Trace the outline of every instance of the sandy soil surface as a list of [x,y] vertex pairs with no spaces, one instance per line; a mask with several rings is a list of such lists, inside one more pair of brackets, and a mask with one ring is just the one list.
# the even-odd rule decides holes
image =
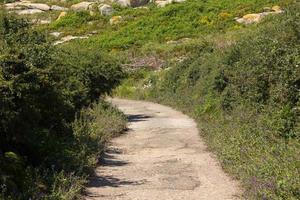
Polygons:
[[129,117],[129,132],[119,137],[112,140],[105,153],[102,164],[96,169],[94,178],[92,177],[86,191],[88,200],[104,199],[111,200],[220,200],[239,199],[240,191],[239,184],[223,172],[217,160],[207,149],[198,132],[195,122],[185,115],[168,107],[153,103],[147,102],[118,99],[111,99],[110,101],[122,110]]

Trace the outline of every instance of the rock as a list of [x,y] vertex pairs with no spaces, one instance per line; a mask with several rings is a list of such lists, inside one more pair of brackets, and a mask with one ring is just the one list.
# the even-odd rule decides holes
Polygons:
[[265,7],[263,8],[264,12],[268,12],[272,11],[271,7]]
[[39,19],[38,24],[43,25],[52,23],[51,22],[51,20],[40,20]]
[[32,3],[28,1],[22,1],[18,2],[10,3],[5,4],[5,8],[9,10],[16,10],[24,8],[34,9],[38,9],[43,11],[47,11],[50,10],[50,6],[46,5],[48,4],[36,3]]
[[[238,23],[249,24],[257,23],[261,21],[265,16],[272,14],[279,14],[284,12],[279,6],[275,6],[270,9],[274,11],[266,11],[261,13],[257,13],[249,14],[246,15],[241,18],[235,18],[235,19]],[[268,10],[270,8],[264,8],[264,10]]]
[[250,23],[260,22],[261,18],[262,20],[262,15],[260,14],[249,14],[244,16],[243,17],[243,18],[246,22],[252,24]]
[[262,13],[258,13],[263,16],[262,17],[272,14],[275,14],[275,12],[264,12]]
[[246,22],[245,21],[243,18],[235,18],[236,22],[241,23],[241,24]]
[[55,5],[52,5],[50,9],[52,10],[59,11],[66,11],[69,9],[67,8]]
[[149,7],[143,6],[139,7],[135,7],[134,9],[142,9],[149,10]]
[[130,6],[130,1],[128,0],[112,0],[112,2],[117,4],[123,7],[127,7]]
[[149,0],[112,0],[112,2],[121,5],[119,6],[127,7],[129,6],[134,7],[138,7],[143,6],[149,3],[151,1]]
[[50,20],[40,20],[39,19],[38,24],[42,25],[49,24],[53,21]]
[[36,3],[22,3],[21,5],[31,9],[38,9],[43,11],[47,11],[50,10],[50,6],[46,5],[48,4]]
[[51,36],[58,37],[63,33],[60,32],[54,32],[50,33]]
[[182,3],[186,1],[187,0],[172,0],[173,3]]
[[71,8],[72,10],[76,11],[80,11],[89,10],[94,3],[95,2],[80,2],[80,3],[72,5]]
[[253,14],[248,14],[237,20],[237,22],[247,24],[251,24],[259,22],[262,20],[263,15],[259,14],[260,13],[256,14],[255,13]]
[[178,44],[178,41],[170,40],[171,41],[167,41],[166,44]]
[[149,3],[149,0],[129,0],[129,5],[132,7],[138,7],[143,6]]
[[26,15],[39,13],[43,13],[44,11],[37,9],[28,9],[24,10],[20,10],[15,12],[19,15]]
[[21,5],[17,3],[8,3],[4,5],[5,9],[8,10],[18,10],[23,9]]
[[280,6],[276,5],[278,6],[273,6],[272,9],[273,11],[278,13],[282,13],[283,11]]
[[73,36],[70,35],[66,36],[55,42],[54,41],[54,45],[62,44],[63,43],[76,39],[86,39],[89,37],[87,36]]
[[122,16],[113,16],[110,20],[110,24],[113,25],[120,24],[118,23],[122,22],[123,19]]
[[99,6],[99,10],[101,14],[102,15],[107,16],[108,15],[112,15],[114,11],[114,9],[112,8],[113,7],[107,4],[103,4],[105,5],[101,5]]
[[62,12],[61,12],[56,21],[57,21],[66,16],[67,14],[68,13],[64,11]]
[[173,2],[169,1],[155,1],[155,3],[157,6],[158,7],[164,7],[169,4]]
[[164,7],[169,4],[176,3],[182,3],[186,1],[187,0],[157,0],[159,1],[155,1],[156,5],[159,7]]

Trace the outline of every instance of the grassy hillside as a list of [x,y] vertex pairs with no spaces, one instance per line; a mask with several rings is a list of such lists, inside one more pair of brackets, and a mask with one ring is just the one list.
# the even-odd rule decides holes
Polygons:
[[[165,69],[154,72],[148,69],[143,69],[133,72],[129,77],[116,91],[116,95],[125,97],[151,100],[173,106],[185,112],[197,120],[201,135],[205,138],[210,149],[217,154],[225,170],[242,181],[245,187],[245,199],[289,199],[294,200],[300,198],[300,164],[299,160],[300,148],[300,70],[299,65],[300,47],[299,4],[293,4],[284,15],[271,17],[261,24],[253,26],[247,31],[242,31],[239,35],[228,33],[214,40],[203,39],[197,46],[191,49],[183,61],[168,65]],[[226,41],[219,38],[228,39]]]
[[116,51],[144,46],[149,43],[160,43],[187,37],[192,38],[196,38],[204,36],[208,34],[217,33],[223,33],[229,30],[237,30],[243,28],[243,25],[237,24],[234,20],[235,17],[240,17],[248,13],[259,12],[263,11],[263,7],[271,7],[275,5],[287,6],[294,0],[239,0],[235,1],[227,0],[218,1],[210,0],[203,1],[199,0],[190,0],[181,4],[172,4],[162,8],[157,8],[154,4],[150,4],[147,8],[124,8],[114,5],[115,12],[112,16],[122,16],[122,22],[116,25],[109,25],[110,16],[102,16],[97,12],[93,17],[87,12],[70,12],[67,16],[44,27],[46,30],[61,31],[67,34],[80,34],[89,33],[96,30],[99,34],[86,41],[83,41],[82,45],[97,48]]
[[91,42],[104,48],[116,48],[125,49],[134,46],[142,47],[145,43],[154,42],[159,43],[171,40],[175,40],[186,37],[197,37],[218,32],[218,33],[233,29],[238,29],[242,27],[236,24],[234,20],[235,17],[239,17],[252,12],[260,12],[264,6],[272,6],[278,4],[284,5],[292,1],[285,1],[267,0],[263,1],[249,0],[241,0],[235,1],[225,0],[219,1],[209,0],[205,1],[191,0],[185,3],[168,5],[164,8],[151,8],[148,10],[144,10],[134,11],[130,10],[126,12],[124,11],[116,14],[126,17],[123,25],[115,31],[109,31],[98,37],[91,39]]
[[56,31],[61,31],[65,35],[83,35],[96,31],[96,34],[87,39],[65,45],[73,46],[77,42],[76,46],[94,51],[100,49],[109,53],[120,60],[127,65],[131,65],[135,63],[135,58],[141,59],[146,61],[152,58],[166,62],[172,62],[194,51],[195,47],[202,43],[203,39],[212,41],[221,40],[234,40],[241,34],[252,31],[256,26],[246,26],[235,22],[234,17],[241,17],[246,14],[258,12],[262,12],[265,7],[271,7],[277,5],[285,7],[295,0],[245,0],[233,1],[227,0],[217,1],[209,0],[205,1],[195,0],[190,0],[181,4],[175,3],[162,8],[157,8],[154,4],[150,4],[147,8],[124,8],[114,5],[115,12],[113,16],[122,16],[122,22],[116,25],[110,25],[109,20],[111,16],[102,16],[98,13],[91,17],[88,12],[69,12],[67,16],[58,21],[55,21],[48,26],[39,27],[47,32]]

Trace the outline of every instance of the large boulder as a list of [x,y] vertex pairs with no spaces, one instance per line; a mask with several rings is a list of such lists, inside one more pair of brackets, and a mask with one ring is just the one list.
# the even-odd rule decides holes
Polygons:
[[23,10],[19,10],[15,12],[19,15],[28,15],[32,14],[43,13],[44,11],[37,9],[27,9]]
[[173,3],[182,3],[186,1],[187,0],[172,0]]
[[149,3],[149,0],[129,0],[129,5],[132,7],[138,7],[143,6]]
[[36,3],[22,3],[22,5],[32,9],[38,9],[43,11],[47,11],[50,10],[50,6],[46,5],[48,4]]
[[158,7],[164,7],[169,4],[173,2],[171,1],[164,1],[158,0],[160,1],[155,1],[155,3],[157,6]]
[[51,8],[51,10],[60,11],[66,11],[69,9],[67,8],[55,5],[52,5]]
[[82,11],[86,10],[84,11],[91,9],[91,8],[94,3],[95,2],[80,2],[80,3],[72,5],[71,8],[72,10],[77,11]]
[[134,7],[138,7],[143,6],[149,3],[151,1],[149,0],[111,0],[112,2],[124,7],[129,7],[127,6]]
[[8,10],[18,10],[22,9],[22,7],[19,3],[15,2],[14,3],[10,3],[4,4],[4,8]]
[[127,7],[130,6],[130,1],[128,0],[111,0],[113,4],[114,3],[115,3],[123,7]]
[[101,5],[98,7],[101,14],[102,15],[107,16],[108,15],[112,15],[114,11],[113,7],[107,4],[102,4],[104,5]]
[[46,4],[40,3],[32,3],[28,1],[21,1],[19,2],[9,3],[5,4],[5,8],[11,10],[16,10],[24,8],[33,9],[38,9],[43,11],[47,11],[50,10],[50,6]]

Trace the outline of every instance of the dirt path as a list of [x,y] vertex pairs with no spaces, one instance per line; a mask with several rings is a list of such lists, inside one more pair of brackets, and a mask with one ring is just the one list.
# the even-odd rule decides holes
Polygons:
[[225,174],[212,154],[206,151],[206,147],[199,135],[194,121],[181,113],[165,106],[148,102],[134,101],[128,100],[114,99],[111,101],[129,116],[130,126],[129,124],[130,131],[122,136],[114,139],[108,149],[104,157],[104,164],[96,169],[96,174],[87,189],[87,199],[128,200],[222,200],[237,199],[239,193],[238,184],[232,180]]

